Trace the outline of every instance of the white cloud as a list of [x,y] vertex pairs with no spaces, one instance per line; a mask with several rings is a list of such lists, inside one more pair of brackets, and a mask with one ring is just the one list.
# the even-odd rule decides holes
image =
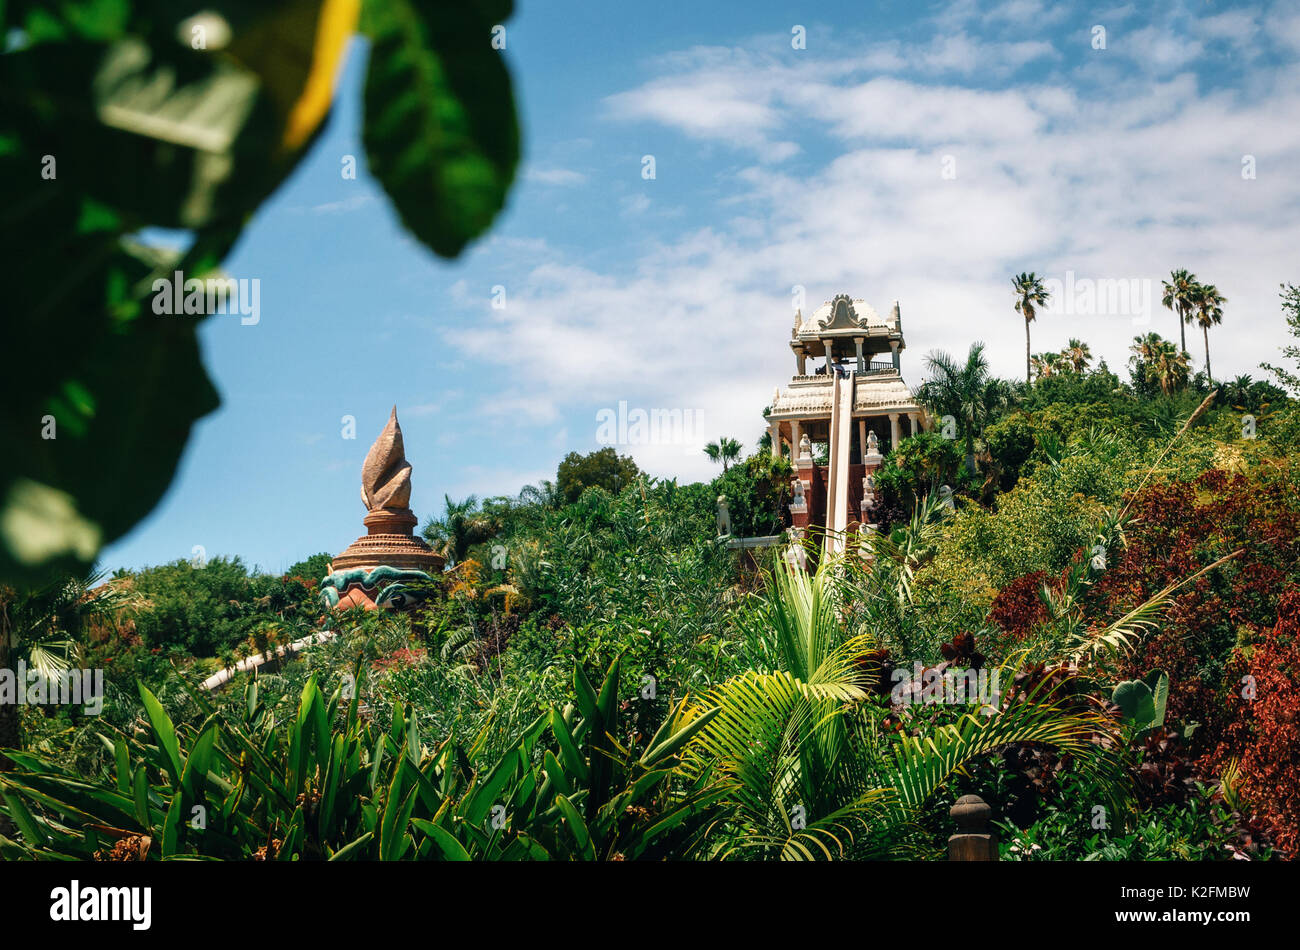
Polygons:
[[[1090,51],[1079,53],[1080,87],[1064,75],[1000,89],[936,79],[926,65],[914,77],[863,76],[858,59],[824,61],[814,70],[737,51],[692,50],[659,63],[668,73],[606,101],[611,117],[639,119],[685,132],[704,148],[738,148],[756,161],[724,172],[705,226],[662,231],[657,242],[636,246],[622,269],[580,266],[552,248],[538,249],[512,287],[509,307],[458,328],[455,341],[469,359],[500,360],[514,367],[497,405],[544,421],[567,409],[592,414],[589,433],[570,420],[573,447],[595,448],[595,409],[618,404],[697,410],[705,421],[694,440],[622,448],[653,474],[706,477],[712,469],[700,448],[724,433],[752,445],[762,429],[761,409],[794,368],[788,349],[791,285],[805,285],[810,309],[839,291],[865,297],[881,311],[900,299],[908,345],[903,374],[913,386],[921,380],[923,353],[936,348],[962,352],[975,339],[985,340],[996,373],[1023,374],[1024,325],[1011,306],[1010,274],[1029,269],[1051,278],[1138,279],[1154,287],[1174,267],[1186,267],[1218,285],[1229,301],[1223,326],[1210,334],[1214,365],[1221,375],[1250,372],[1284,340],[1276,284],[1296,278],[1293,208],[1300,202],[1300,182],[1288,171],[1300,165],[1300,70],[1282,67],[1254,79],[1248,91],[1201,91],[1194,73],[1177,70],[1188,48],[1161,49],[1166,33],[1137,31],[1151,65],[1115,84],[1092,72]],[[1032,328],[1034,350],[1056,348],[1077,336],[1122,373],[1132,336],[1151,329],[1173,338],[1177,323],[1155,300],[1151,326],[1135,325],[1130,315],[1044,315]],[[805,150],[797,175],[772,162],[762,150],[803,135],[810,124],[830,133],[840,150],[828,156]],[[1255,155],[1261,173],[1253,182],[1240,176],[1242,154]],[[956,180],[941,176],[945,154],[956,158]],[[1199,334],[1187,340],[1197,365],[1201,363]]]
[[1108,48],[1126,56],[1141,68],[1154,74],[1167,74],[1193,65],[1206,49],[1201,41],[1190,38],[1184,30],[1171,24],[1166,26],[1151,25],[1129,33],[1111,32],[1108,38]]
[[335,214],[356,211],[373,203],[376,199],[374,194],[359,194],[342,200],[314,205],[310,210],[316,214]]
[[574,186],[584,184],[587,180],[587,175],[570,169],[558,168],[539,168],[531,166],[525,171],[524,180],[550,186]]
[[1198,36],[1210,42],[1223,41],[1234,46],[1244,46],[1252,41],[1258,32],[1259,26],[1256,13],[1246,10],[1237,9],[1210,16],[1203,17],[1193,20],[1192,29]]

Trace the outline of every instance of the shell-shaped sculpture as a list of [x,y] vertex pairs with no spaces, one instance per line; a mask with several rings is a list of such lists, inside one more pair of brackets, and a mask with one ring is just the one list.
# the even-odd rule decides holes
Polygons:
[[410,509],[412,466],[405,460],[403,438],[394,407],[383,430],[368,452],[363,466],[361,495],[368,512],[362,521],[368,532],[355,541],[332,561],[328,577],[322,582],[328,606],[358,606],[366,608],[409,605],[413,596],[406,588],[413,579],[429,579],[438,575],[445,561],[443,556],[432,551],[424,540],[413,535],[418,519]]
[[411,491],[411,466],[405,458],[402,434],[394,406],[387,424],[368,452],[363,466],[361,494],[363,502],[370,512],[386,508],[404,509],[409,507]]

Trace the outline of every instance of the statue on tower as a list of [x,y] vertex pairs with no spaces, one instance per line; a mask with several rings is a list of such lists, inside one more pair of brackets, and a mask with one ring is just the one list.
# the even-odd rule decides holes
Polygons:
[[792,499],[790,503],[790,509],[798,511],[802,511],[806,510],[806,499],[804,482],[798,478],[794,478],[791,483],[792,493]]

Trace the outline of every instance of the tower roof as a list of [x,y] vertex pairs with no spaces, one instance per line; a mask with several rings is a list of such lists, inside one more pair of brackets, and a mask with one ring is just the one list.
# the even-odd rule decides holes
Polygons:
[[905,348],[902,335],[899,306],[896,301],[887,316],[881,316],[864,298],[850,298],[848,294],[841,294],[822,304],[807,318],[797,314],[790,344],[814,356],[824,351],[824,340],[841,338],[850,339],[856,338],[874,339],[878,344],[896,340],[900,349]]

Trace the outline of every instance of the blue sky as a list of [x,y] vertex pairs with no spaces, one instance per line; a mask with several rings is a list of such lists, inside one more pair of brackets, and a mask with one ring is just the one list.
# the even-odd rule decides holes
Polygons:
[[[422,519],[441,510],[443,496],[506,494],[553,474],[564,453],[597,449],[597,412],[619,406],[691,410],[696,429],[656,443],[618,446],[654,475],[693,480],[712,474],[702,443],[729,434],[753,448],[772,390],[794,370],[787,344],[797,286],[805,289],[805,314],[838,292],[864,298],[882,312],[900,300],[905,332],[904,379],[921,382],[923,353],[985,341],[996,373],[1023,374],[1024,325],[1011,308],[1009,275],[1027,269],[1060,281],[1127,281],[1138,294],[1181,266],[1216,284],[1229,302],[1210,343],[1216,377],[1252,372],[1285,341],[1277,284],[1300,281],[1300,3],[1052,4],[1035,0],[931,5],[892,3],[521,3],[505,34],[524,133],[525,158],[507,209],[491,232],[453,263],[439,260],[406,235],[365,167],[360,135],[365,46],[350,49],[330,126],[297,171],[251,221],[225,268],[233,276],[261,281],[260,322],[214,315],[201,331],[205,362],[222,396],[222,407],[197,425],[172,488],[152,515],[101,556],[106,569],[189,558],[196,545],[276,572],[317,551],[339,552],[362,532],[359,475],[364,454],[396,403],[413,469],[413,507]],[[1077,336],[1118,369],[1136,332],[1177,336],[1176,320],[1158,305],[1115,313],[1074,298],[1033,325],[1034,351],[1059,348]],[[1187,331],[1195,366],[1204,362],[1199,330]],[[357,180],[339,174],[344,156],[358,156]],[[792,49],[793,27],[805,28],[806,49]],[[356,439],[343,438],[345,415],[356,418]],[[642,177],[645,155],[654,156],[655,178]],[[493,307],[493,287],[504,287],[504,308]]]

